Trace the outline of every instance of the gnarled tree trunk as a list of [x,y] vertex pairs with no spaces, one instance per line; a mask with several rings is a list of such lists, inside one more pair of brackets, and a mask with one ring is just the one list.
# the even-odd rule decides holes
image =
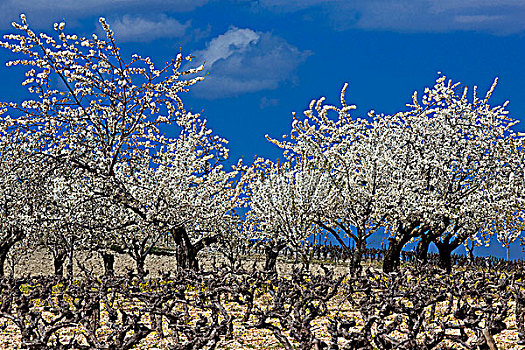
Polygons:
[[115,258],[114,254],[106,252],[102,252],[101,255],[103,260],[104,270],[104,275],[107,276],[114,276],[114,262]]
[[12,246],[7,246],[3,244],[1,245],[0,246],[0,276],[4,277],[4,268],[7,255],[11,247]]
[[[271,272],[276,272],[276,264],[278,256],[280,252],[286,245],[283,243],[279,243],[277,244],[269,244],[264,247],[265,257],[265,262],[264,271]],[[307,256],[303,258],[307,259]]]
[[11,229],[7,232],[7,237],[4,237],[4,240],[0,244],[0,276],[4,276],[4,268],[8,253],[15,244],[23,239],[25,233],[21,230],[15,228]]
[[364,240],[355,240],[355,248],[352,253],[351,263],[350,264],[350,273],[352,276],[356,276],[360,274],[362,269],[362,258],[366,248],[366,245]]
[[387,273],[395,271],[399,269],[400,265],[400,257],[401,251],[403,247],[410,239],[410,237],[399,237],[401,239],[389,238],[389,245],[384,257],[383,264],[383,271]]
[[176,245],[176,253],[177,267],[183,269],[189,269],[197,271],[199,270],[199,264],[197,259],[197,255],[204,247],[217,242],[219,237],[218,235],[202,238],[193,244],[185,228],[183,227],[179,227],[172,230],[173,239]]
[[420,223],[416,221],[406,227],[399,226],[395,237],[389,237],[389,245],[384,257],[383,264],[383,271],[387,273],[392,272],[399,269],[400,265],[400,257],[402,249],[412,238],[417,237],[423,232],[426,231],[426,228],[418,228],[420,225]]
[[145,268],[145,262],[146,256],[144,255],[135,258],[135,261],[137,273],[140,276],[145,276],[147,275],[149,271],[146,271]]
[[65,250],[61,250],[54,254],[53,258],[54,272],[55,276],[58,276],[63,277],[64,275],[64,270],[63,272],[64,265],[67,255],[67,251]]
[[429,227],[425,225],[421,225],[420,221],[413,221],[413,222],[405,226],[400,225],[397,229],[396,236],[389,238],[389,246],[385,254],[383,264],[383,271],[388,273],[399,269],[400,265],[400,257],[402,249],[411,239],[422,236],[429,231]]
[[456,241],[450,242],[447,239],[442,242],[433,242],[436,244],[439,253],[438,258],[438,266],[450,273],[452,269],[452,252],[460,245]]
[[432,240],[432,236],[428,235],[423,235],[418,243],[416,250],[416,256],[417,262],[422,264],[426,264],[428,259],[427,260],[428,254],[429,246]]

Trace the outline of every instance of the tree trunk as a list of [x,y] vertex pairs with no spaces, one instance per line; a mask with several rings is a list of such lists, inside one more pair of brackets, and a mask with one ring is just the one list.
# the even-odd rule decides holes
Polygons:
[[199,265],[197,259],[197,252],[195,252],[194,248],[184,227],[179,227],[173,231],[173,236],[176,246],[176,255],[177,267],[183,269],[188,269],[198,271],[199,269]]
[[452,269],[452,252],[467,240],[470,236],[467,231],[462,232],[462,234],[458,234],[458,228],[456,227],[440,240],[435,240],[434,242],[437,248],[439,253],[438,258],[438,265],[449,273]]
[[146,256],[138,256],[140,257],[136,257],[135,260],[136,265],[137,273],[139,276],[146,276],[148,273],[149,272],[145,270],[145,260]]
[[306,271],[310,271],[310,263],[312,256],[311,258],[311,254],[306,253],[304,254],[303,255],[303,266],[305,270]]
[[55,276],[58,276],[63,277],[64,274],[63,269],[65,260],[67,255],[66,251],[59,251],[53,258],[54,268],[54,272]]
[[1,246],[0,247],[0,276],[3,277],[4,275],[4,270],[5,262],[7,257],[8,251],[9,253],[10,246],[3,245]]
[[103,259],[104,271],[104,275],[107,276],[114,276],[114,262],[115,258],[114,254],[103,252],[101,253]]
[[17,229],[11,229],[7,232],[9,232],[9,236],[5,238],[5,239],[0,245],[0,276],[4,277],[4,268],[6,259],[9,252],[12,247],[18,242],[22,240],[24,236],[24,231]]
[[470,245],[470,248],[467,244],[465,247],[467,251],[467,258],[468,262],[470,265],[474,265],[475,255],[474,257],[474,252],[475,244],[473,240]]
[[171,231],[176,247],[176,253],[177,267],[183,269],[188,269],[198,271],[199,269],[199,264],[197,258],[198,253],[205,247],[218,241],[219,236],[218,235],[202,238],[193,244],[190,239],[185,227],[179,227]]
[[365,242],[362,240],[356,240],[355,243],[355,247],[352,253],[352,256],[350,266],[350,273],[352,276],[356,276],[360,275],[362,268],[362,258],[366,247],[365,246]]
[[73,267],[74,261],[73,263],[74,247],[74,242],[72,242],[71,245],[71,247],[68,253],[68,261],[66,267],[66,276],[68,280],[72,280],[73,278]]
[[268,245],[264,247],[265,255],[266,260],[265,261],[264,271],[271,272],[276,272],[276,263],[279,252],[279,251],[278,247],[276,247]]
[[438,259],[438,266],[443,269],[448,273],[450,273],[452,269],[452,257],[451,255],[453,250],[457,247],[455,243],[443,242],[435,242],[439,252]]
[[192,248],[194,247],[190,246],[183,245],[181,246],[177,246],[176,251],[176,256],[177,266],[182,269],[188,269],[196,271],[199,271],[200,268],[199,265],[196,252]]
[[427,263],[427,261],[429,246],[433,238],[429,235],[423,235],[420,240],[417,246],[416,251],[416,256],[417,262],[423,264],[423,265]]
[[412,238],[409,234],[405,233],[401,233],[398,239],[393,238],[389,238],[389,245],[384,257],[383,264],[383,271],[387,273],[395,271],[399,269],[400,265],[400,256],[402,249],[407,242]]

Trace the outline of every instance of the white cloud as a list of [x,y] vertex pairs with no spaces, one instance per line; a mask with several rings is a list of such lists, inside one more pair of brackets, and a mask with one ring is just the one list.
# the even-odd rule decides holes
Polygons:
[[158,14],[169,10],[171,12],[184,12],[191,11],[209,2],[209,0],[112,0],[62,0],[58,1],[40,0],[0,0],[0,11],[3,19],[0,20],[0,29],[6,29],[10,27],[11,21],[19,19],[20,13],[25,13],[32,26],[38,28],[49,28],[50,24],[62,20],[64,17],[70,24],[74,24],[79,20],[88,17],[92,17],[97,18],[101,16],[110,18],[125,13],[136,12],[142,15],[147,14]]
[[200,97],[210,99],[228,97],[246,93],[276,88],[285,81],[294,81],[296,68],[312,53],[306,51],[302,51],[288,43],[283,39],[268,33],[256,32],[250,29],[241,29],[233,27],[228,32],[213,39],[207,44],[206,49],[195,53],[197,60],[201,62],[206,60],[205,70],[210,73],[203,82],[197,85],[192,91]]
[[387,30],[407,32],[443,32],[460,30],[479,31],[502,35],[525,32],[525,1],[517,0],[420,0],[416,1],[398,0],[358,0],[354,1],[340,0],[260,0],[260,6],[271,10],[288,13],[309,11],[328,22],[336,29],[358,28],[372,30]]
[[198,57],[210,67],[217,61],[221,59],[226,59],[236,53],[244,53],[252,44],[256,44],[260,37],[260,35],[249,29],[240,29],[233,27],[227,32],[213,39],[207,44],[207,48],[204,50],[195,52],[194,56]]
[[[113,20],[109,19],[108,22],[111,28],[114,32],[119,42],[146,42],[160,38],[167,38],[180,37],[184,36],[190,25],[189,21],[183,24],[175,19],[162,15],[152,19],[129,15],[125,15],[121,18],[118,18]],[[99,34],[102,30],[99,26]]]

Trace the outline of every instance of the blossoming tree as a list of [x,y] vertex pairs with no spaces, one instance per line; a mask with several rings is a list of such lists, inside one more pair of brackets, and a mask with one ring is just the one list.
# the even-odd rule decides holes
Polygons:
[[[128,62],[121,54],[111,30],[103,18],[99,19],[108,39],[78,37],[64,32],[65,23],[55,24],[55,35],[32,32],[25,17],[21,14],[21,23],[12,23],[19,33],[6,35],[2,46],[26,58],[7,63],[29,67],[23,84],[34,97],[20,103],[10,102],[3,103],[3,123],[13,123],[30,137],[43,141],[32,151],[43,156],[48,169],[56,169],[54,184],[62,190],[48,193],[53,199],[39,209],[44,217],[51,212],[68,220],[47,220],[76,228],[70,235],[89,235],[81,239],[89,246],[97,248],[109,262],[114,249],[129,253],[135,260],[140,271],[145,258],[161,235],[172,231],[181,250],[180,266],[195,266],[194,253],[211,231],[208,224],[213,219],[219,219],[230,207],[224,201],[231,199],[231,181],[235,175],[222,169],[221,162],[228,157],[226,141],[215,136],[199,116],[186,112],[178,95],[203,78],[195,75],[202,67],[181,72],[182,63],[192,58],[179,55],[159,69],[151,60],[134,54]],[[180,131],[178,138],[167,138],[161,129],[168,125]],[[190,232],[197,241],[197,246],[191,245]],[[82,205],[71,205],[73,199]]]
[[[350,117],[349,111],[355,108],[344,101],[344,87],[341,100],[342,107],[323,106],[323,100],[313,101],[302,119],[294,118],[291,134],[282,141],[269,139],[283,150],[290,160],[306,159],[327,174],[338,194],[328,198],[334,205],[323,208],[317,224],[346,246],[338,234],[345,233],[356,242],[354,261],[357,268],[366,237],[383,226],[390,238],[383,266],[386,272],[399,267],[399,255],[405,244],[419,237],[418,256],[424,260],[430,243],[434,242],[438,246],[442,268],[451,269],[450,253],[468,238],[485,237],[497,232],[500,240],[512,239],[522,228],[523,206],[519,204],[523,197],[516,189],[523,173],[522,148],[516,146],[517,134],[511,130],[515,122],[507,116],[506,105],[491,107],[488,102],[495,86],[494,84],[483,99],[479,99],[475,88],[472,102],[467,99],[467,89],[460,89],[459,84],[448,81],[441,75],[433,88],[427,88],[420,103],[415,93],[408,110],[391,115],[381,115],[371,112],[368,119]],[[330,112],[338,117],[332,119]]]
[[253,238],[265,243],[266,262],[265,269],[270,271],[274,269],[278,253],[285,247],[302,256],[305,267],[309,266],[309,258],[304,248],[305,243],[319,232],[319,227],[316,223],[323,210],[329,203],[326,199],[332,197],[332,187],[327,174],[309,164],[305,161],[293,164],[288,161],[282,164],[259,158],[245,175],[247,200],[249,208],[247,215],[247,230]]
[[351,238],[356,245],[352,255],[351,272],[359,272],[363,253],[369,236],[375,232],[382,226],[384,212],[381,208],[387,205],[392,189],[390,185],[391,175],[391,164],[384,159],[386,150],[381,128],[376,123],[365,118],[351,118],[350,111],[356,107],[345,102],[346,84],[341,93],[341,108],[324,104],[324,98],[313,100],[302,118],[294,116],[291,133],[281,141],[269,138],[269,140],[284,150],[284,154],[290,162],[304,162],[310,164],[317,171],[310,176],[317,176],[319,181],[323,180],[333,190],[324,193],[325,197],[317,201],[326,205],[318,205],[315,224],[338,242],[344,248],[350,253],[351,246],[349,241],[344,240],[344,236]]
[[0,131],[0,258],[0,276],[4,276],[4,266],[11,249],[17,244],[21,244],[34,230],[38,219],[34,216],[35,208],[40,204],[42,199],[38,191],[45,175],[42,171],[41,163],[38,155],[31,154],[34,140],[26,138],[20,130],[9,130],[9,124],[0,124]]
[[427,253],[429,243],[434,242],[439,250],[440,265],[449,270],[451,266],[450,256],[453,250],[465,242],[467,238],[495,233],[500,237],[503,220],[496,220],[505,216],[507,222],[515,222],[520,214],[516,195],[512,189],[517,183],[508,183],[512,173],[522,173],[523,162],[519,161],[520,151],[513,146],[517,135],[512,130],[515,121],[508,117],[505,108],[507,104],[491,107],[488,103],[497,81],[492,86],[483,99],[478,98],[475,87],[471,102],[467,97],[468,90],[442,76],[437,79],[435,87],[426,89],[420,104],[415,93],[410,111],[398,113],[395,117],[402,128],[401,144],[406,144],[404,153],[412,157],[413,170],[404,177],[411,184],[408,188],[407,199],[417,204],[419,212],[414,213],[425,233],[419,232],[420,238],[418,249],[420,256]]

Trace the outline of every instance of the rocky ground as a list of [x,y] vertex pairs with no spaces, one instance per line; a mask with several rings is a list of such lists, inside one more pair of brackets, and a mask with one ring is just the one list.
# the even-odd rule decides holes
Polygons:
[[[14,272],[15,276],[28,276],[47,275],[53,273],[53,260],[51,255],[48,251],[41,249],[22,256],[14,268]],[[102,259],[99,254],[80,253],[75,257],[74,270],[74,275],[80,274],[84,268],[98,276],[103,273],[103,268]],[[145,268],[153,276],[158,276],[160,271],[164,272],[173,270],[177,267],[175,256],[165,256],[151,255],[146,258]],[[116,254],[114,266],[116,275],[123,274],[135,267],[134,262],[129,256],[121,254]],[[204,269],[211,266],[213,260],[218,264],[225,263],[225,259],[213,252],[206,252],[199,255],[199,262]],[[262,255],[243,258],[243,267],[250,269],[255,262],[258,268],[262,268],[264,263]],[[279,258],[279,262],[277,268],[279,274],[287,274],[293,262]],[[349,270],[345,263],[338,263],[335,270],[336,274],[342,274]],[[313,262],[312,267],[313,271],[320,269],[318,262]],[[6,263],[6,274],[10,274],[11,268]],[[333,265],[330,261],[326,263]]]
[[[266,330],[246,329],[235,322],[232,339],[222,341],[219,347],[221,349],[277,349],[282,347],[272,334]],[[53,272],[53,263],[51,255],[42,249],[28,255],[22,256],[14,269],[15,276],[49,274]],[[102,259],[98,254],[90,254],[84,253],[78,255],[74,269],[75,274],[80,277],[82,269],[80,265],[93,274],[103,274]],[[145,267],[153,277],[160,271],[168,271],[176,269],[175,256],[150,256],[146,261]],[[3,332],[0,338],[0,349],[13,349],[20,348],[20,335],[17,329],[4,320],[0,320],[0,326],[4,323]],[[517,345],[517,334],[515,320],[510,320],[508,329],[495,337],[498,344],[498,349],[509,349],[516,350],[525,348]],[[350,317],[356,312],[343,300],[335,299],[330,306],[332,316],[343,313],[346,317]],[[135,267],[132,259],[123,255],[117,255],[115,261],[115,274],[122,274]],[[141,343],[140,349],[163,349],[168,347],[164,341],[152,334]],[[214,253],[208,252],[199,258],[205,269],[211,265],[214,260],[220,264],[225,261]],[[321,338],[325,338],[328,319],[324,318],[315,321],[314,332],[319,334]],[[261,269],[264,262],[262,257],[254,256],[245,259],[243,263],[245,267],[250,268],[255,263]],[[291,262],[280,259],[277,269],[280,275],[286,276],[291,270]],[[346,274],[348,268],[344,263],[335,266],[336,275]],[[320,265],[316,262],[311,265],[313,270],[320,270]],[[234,310],[236,317],[241,315],[243,310]],[[373,266],[367,265],[371,268],[379,268],[379,266]],[[9,273],[9,266],[6,266],[6,273]]]

